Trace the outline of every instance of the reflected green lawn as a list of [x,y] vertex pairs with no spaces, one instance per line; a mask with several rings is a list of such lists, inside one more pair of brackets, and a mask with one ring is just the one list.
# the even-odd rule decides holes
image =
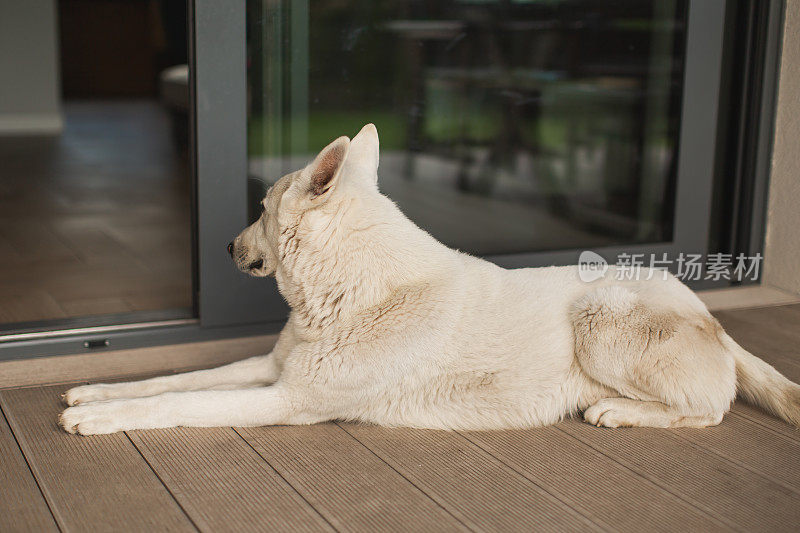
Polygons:
[[[354,136],[364,124],[371,122],[375,124],[380,134],[381,148],[387,150],[401,150],[407,148],[407,121],[403,115],[385,110],[349,110],[345,111],[315,111],[310,114],[308,120],[308,140],[307,149],[299,149],[303,153],[312,153],[318,151],[334,139],[342,135]],[[460,138],[463,130],[466,138],[479,143],[490,143],[502,125],[502,119],[499,113],[489,111],[470,114],[464,125],[449,115],[432,111],[426,118],[424,135],[427,141],[444,143]],[[532,140],[538,132],[542,146],[553,149],[564,146],[568,124],[562,118],[544,117],[537,122],[522,122],[521,127],[522,137]],[[248,155],[253,156],[269,155],[272,151],[267,140],[267,130],[263,116],[250,116],[248,123]],[[291,155],[288,138],[279,155]]]
[[[308,142],[306,151],[301,148],[301,152],[316,152],[341,135],[346,135],[352,138],[364,125],[370,122],[374,123],[380,133],[381,149],[396,150],[406,147],[406,123],[402,115],[382,110],[333,110],[331,111],[315,111],[310,113],[308,119]],[[250,116],[248,122],[248,152],[250,156],[272,155],[266,137],[268,132],[263,116]],[[284,146],[281,155],[288,155],[292,152],[290,146]]]

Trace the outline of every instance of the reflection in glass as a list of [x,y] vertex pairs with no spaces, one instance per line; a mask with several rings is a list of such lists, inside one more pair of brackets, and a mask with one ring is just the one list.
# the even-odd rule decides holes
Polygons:
[[354,135],[365,122],[376,123],[381,137],[380,188],[422,227],[447,244],[472,253],[492,254],[670,241],[687,6],[685,1],[600,0],[432,1],[249,0],[248,5],[248,75],[250,202],[255,210],[264,188],[287,172],[303,166],[320,148],[339,135]]

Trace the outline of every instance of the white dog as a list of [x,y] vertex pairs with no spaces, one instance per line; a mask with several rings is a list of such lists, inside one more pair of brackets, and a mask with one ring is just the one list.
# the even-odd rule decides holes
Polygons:
[[307,167],[281,178],[267,193],[261,218],[242,232],[228,248],[240,269],[254,276],[275,275],[281,292],[293,310],[272,352],[218,368],[130,383],[86,385],[68,390],[60,423],[67,432],[89,435],[128,430],[182,426],[254,426],[280,424],[309,424],[331,420],[355,420],[391,426],[451,429],[517,428],[550,424],[583,409],[586,422],[602,426],[700,427],[718,424],[739,390],[744,397],[795,425],[800,425],[800,388],[734,342],[691,291],[673,277],[658,272],[646,281],[616,281],[613,270],[590,284],[579,279],[577,266],[509,270],[445,247],[409,220],[377,189],[378,135],[370,123],[352,140],[342,136],[330,144]]

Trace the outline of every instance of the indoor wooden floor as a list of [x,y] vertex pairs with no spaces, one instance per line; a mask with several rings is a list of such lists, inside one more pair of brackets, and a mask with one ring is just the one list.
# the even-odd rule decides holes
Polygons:
[[0,137],[0,323],[9,328],[11,323],[191,307],[191,246],[190,187],[186,159],[178,154],[170,134],[169,115],[156,101],[73,101],[64,104],[65,130],[57,137]]
[[[600,429],[572,419],[552,427],[516,431],[451,432],[392,429],[345,423],[333,423],[304,427],[177,429],[133,432],[87,438],[64,433],[56,426],[60,395],[69,384],[0,390],[0,457],[3,483],[0,487],[0,531],[168,531],[321,530],[362,531],[560,531],[564,530],[649,531],[796,531],[800,522],[800,432],[739,401],[718,427],[705,429]],[[795,380],[800,380],[800,305],[716,313],[733,337]]]

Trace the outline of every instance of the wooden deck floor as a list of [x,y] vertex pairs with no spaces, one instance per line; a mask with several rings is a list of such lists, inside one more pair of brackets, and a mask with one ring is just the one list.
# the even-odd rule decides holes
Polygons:
[[[179,429],[133,432],[87,438],[65,434],[56,425],[60,395],[69,385],[0,390],[0,475],[0,531],[179,531],[186,530],[221,531],[272,530],[297,531],[531,531],[535,530],[678,531],[796,531],[800,520],[800,431],[739,402],[719,427],[700,430],[599,429],[573,419],[549,428],[495,432],[447,432],[392,429],[341,423],[301,427]],[[733,337],[795,380],[800,380],[800,305],[716,313]]]

